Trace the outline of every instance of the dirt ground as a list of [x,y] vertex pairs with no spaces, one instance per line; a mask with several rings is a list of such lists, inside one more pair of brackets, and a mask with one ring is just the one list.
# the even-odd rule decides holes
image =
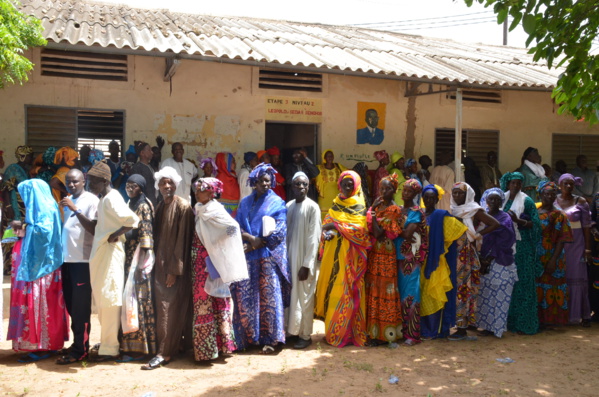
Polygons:
[[[0,395],[15,396],[198,396],[363,396],[391,395],[398,396],[599,396],[599,324],[593,324],[593,328],[565,327],[532,336],[524,336],[508,333],[501,339],[493,337],[480,337],[475,341],[450,342],[445,340],[426,341],[414,347],[334,348],[323,342],[323,322],[316,322],[314,344],[304,351],[285,349],[273,356],[261,356],[257,350],[237,354],[210,364],[195,363],[190,355],[178,357],[167,366],[153,371],[141,371],[139,363],[78,364],[68,367],[54,365],[54,358],[30,364],[18,364],[19,354],[12,351],[10,342],[0,341]],[[91,342],[99,341],[99,324],[94,316]],[[504,364],[495,360],[507,357],[513,358],[514,363]],[[400,379],[394,386],[388,382],[392,374]],[[4,318],[4,339],[8,323]]]

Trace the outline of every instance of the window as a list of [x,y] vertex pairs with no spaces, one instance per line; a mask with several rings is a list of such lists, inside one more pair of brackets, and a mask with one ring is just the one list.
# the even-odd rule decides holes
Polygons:
[[127,81],[128,77],[127,55],[104,54],[74,51],[64,51],[48,49],[43,48],[41,52],[41,57],[40,64],[42,76],[48,76],[74,78],[81,78],[97,80],[122,81]]
[[[501,91],[481,90],[475,90],[469,89],[467,90],[462,90],[462,100],[465,102],[493,103],[502,103]],[[456,99],[456,92],[451,92],[446,94],[446,98],[452,100]],[[446,87],[449,89],[451,87]]]
[[35,153],[41,153],[51,146],[57,147],[70,146],[78,149],[85,144],[103,151],[108,155],[108,143],[112,140],[116,140],[122,148],[124,136],[124,111],[119,110],[81,109],[52,107],[26,106],[26,122],[27,144],[33,147]]
[[323,92],[323,78],[322,74],[281,70],[277,70],[259,69],[259,88],[268,89],[291,90],[296,91]]
[[[556,161],[561,160],[565,161],[568,169],[569,170],[576,167],[576,157],[581,154],[587,155],[588,168],[594,169],[599,159],[599,135],[584,135],[562,134],[553,134],[552,141],[551,166],[555,167]],[[548,160],[543,160],[544,164]]]
[[[493,130],[484,130],[462,129],[462,150],[465,150],[467,155],[475,161],[477,166],[481,166],[487,162],[487,154],[490,150],[499,153],[499,131]],[[444,128],[435,130],[435,164],[443,151],[449,151],[453,153],[455,149],[455,129]]]

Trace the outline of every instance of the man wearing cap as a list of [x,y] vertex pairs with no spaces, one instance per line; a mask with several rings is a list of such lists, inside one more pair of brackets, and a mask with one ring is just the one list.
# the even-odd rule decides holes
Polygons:
[[287,332],[292,338],[298,337],[293,347],[297,349],[303,349],[311,345],[311,334],[313,329],[314,299],[317,270],[315,264],[321,229],[321,214],[319,205],[307,196],[310,184],[306,173],[299,171],[292,178],[292,187],[295,199],[287,203],[287,256],[292,279],[292,287],[290,305],[287,311]]
[[238,175],[238,181],[240,189],[240,201],[245,197],[249,196],[252,192],[253,188],[249,186],[248,181],[249,175],[255,166],[259,164],[257,154],[254,152],[245,152],[244,155],[244,162]]
[[177,187],[175,194],[180,197],[183,198],[189,202],[191,202],[191,188],[192,182],[198,175],[198,171],[196,166],[188,160],[183,158],[184,152],[183,145],[179,142],[172,143],[172,151],[173,157],[164,160],[160,167],[161,169],[168,166],[176,170],[177,174],[181,177],[181,181]]
[[[295,149],[292,156],[293,162],[291,163],[285,164],[285,177],[287,181],[286,194],[288,200],[293,200],[295,197],[295,190],[292,179],[294,175],[299,172],[305,173],[309,181],[315,178],[320,174],[319,170],[308,157],[305,148]],[[310,184],[308,191],[308,197],[314,201],[318,201],[318,193],[314,184]]]
[[119,331],[124,283],[124,271],[125,253],[124,249],[125,233],[130,230],[137,227],[139,219],[126,203],[118,191],[111,187],[111,172],[109,166],[102,161],[95,164],[87,173],[89,190],[94,194],[101,197],[98,206],[96,227],[89,262],[91,287],[101,327],[101,343],[97,356],[93,357],[94,361],[105,361],[115,359],[119,353],[119,344],[118,335]]
[[146,364],[142,366],[142,370],[152,370],[168,364],[178,351],[185,328],[191,333],[190,317],[188,312],[189,304],[191,300],[191,246],[194,229],[194,215],[189,202],[175,194],[176,188],[181,182],[181,178],[174,168],[166,166],[154,174],[155,186],[162,196],[163,200],[156,206],[154,228],[154,251],[155,255],[154,274],[154,292],[156,311],[157,355]]

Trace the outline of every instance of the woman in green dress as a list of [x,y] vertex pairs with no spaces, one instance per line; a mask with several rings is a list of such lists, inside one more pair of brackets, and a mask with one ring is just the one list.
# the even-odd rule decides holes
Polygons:
[[541,236],[541,224],[536,206],[533,200],[522,191],[524,176],[518,172],[504,174],[500,181],[501,189],[505,192],[507,200],[503,208],[511,217],[516,231],[516,248],[515,261],[517,268],[518,280],[514,286],[508,317],[508,330],[522,334],[534,334],[538,332],[539,324],[536,289],[536,278],[542,274],[543,268],[537,253],[537,249]]

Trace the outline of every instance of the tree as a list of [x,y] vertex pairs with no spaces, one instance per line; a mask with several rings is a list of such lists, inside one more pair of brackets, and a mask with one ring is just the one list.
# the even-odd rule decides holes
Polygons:
[[512,20],[509,29],[512,30],[521,23],[528,36],[526,47],[534,43],[529,52],[535,60],[545,59],[550,67],[559,67],[565,65],[565,72],[560,75],[552,96],[559,106],[558,113],[568,112],[578,119],[584,119],[591,124],[599,122],[599,55],[592,54],[592,46],[597,37],[599,25],[599,0],[464,0],[469,7],[476,1],[486,7],[493,6],[498,23],[503,23],[509,15]]
[[27,74],[33,69],[33,63],[24,56],[24,51],[33,46],[42,46],[47,43],[42,34],[43,29],[40,21],[30,16],[25,15],[18,11],[14,3],[9,0],[0,0],[0,89],[4,88],[7,84],[22,83],[28,80]]

